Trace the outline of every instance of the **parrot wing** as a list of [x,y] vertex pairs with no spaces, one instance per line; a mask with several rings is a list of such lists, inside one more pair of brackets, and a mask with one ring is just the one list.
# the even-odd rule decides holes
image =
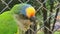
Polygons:
[[13,34],[17,32],[17,24],[15,20],[13,19],[13,15],[9,13],[11,12],[9,11],[7,11],[3,13],[0,15],[0,34]]

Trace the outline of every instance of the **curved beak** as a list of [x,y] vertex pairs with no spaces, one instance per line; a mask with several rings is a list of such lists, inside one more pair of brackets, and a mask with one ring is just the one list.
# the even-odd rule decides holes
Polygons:
[[35,17],[31,17],[30,20],[31,22],[35,22],[36,21],[36,17],[34,16]]

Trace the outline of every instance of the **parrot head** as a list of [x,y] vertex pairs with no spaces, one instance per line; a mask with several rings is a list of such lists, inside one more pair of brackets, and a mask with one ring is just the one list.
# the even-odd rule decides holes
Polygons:
[[12,14],[18,15],[17,18],[19,16],[20,18],[22,14],[25,18],[26,17],[32,21],[34,19],[35,21],[36,17],[35,16],[36,12],[35,8],[29,4],[23,3],[19,4],[18,4],[13,7],[11,11]]
[[26,17],[32,21],[34,19],[35,21],[35,17],[36,11],[34,7],[33,7],[29,4],[25,4],[22,8],[21,13],[26,16]]
[[[11,11],[11,12],[14,16],[14,17],[18,23],[18,25],[22,26],[20,25],[26,26],[27,24],[27,27],[26,28],[24,27],[26,29],[29,29],[29,27],[31,24],[31,23],[36,21],[36,16],[35,18],[36,11],[34,7],[33,7],[29,4],[21,3],[23,4],[18,4],[13,7]],[[21,24],[22,25],[19,24],[20,22]],[[26,22],[26,23],[25,24],[25,22]],[[22,28],[22,30],[23,30],[23,29]]]
[[32,21],[36,19],[35,17],[36,11],[34,7],[29,4],[23,3],[22,4],[18,4],[16,5],[12,8],[11,13],[16,14],[14,15],[18,15],[17,18],[19,16],[20,18],[22,14],[25,18],[26,17]]

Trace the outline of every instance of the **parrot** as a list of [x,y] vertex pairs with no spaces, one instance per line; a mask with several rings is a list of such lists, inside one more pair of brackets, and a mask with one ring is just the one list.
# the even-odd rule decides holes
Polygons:
[[19,29],[24,30],[22,31],[29,29],[29,28],[32,23],[31,22],[35,20],[35,16],[36,12],[35,8],[29,4],[25,3],[20,3],[22,4],[17,4],[13,6],[11,10],[3,12],[4,13],[0,14],[0,34],[16,34],[18,30]]

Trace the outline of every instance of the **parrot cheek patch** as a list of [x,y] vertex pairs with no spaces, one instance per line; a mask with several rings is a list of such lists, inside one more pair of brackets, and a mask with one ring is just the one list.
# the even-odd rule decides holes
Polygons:
[[35,9],[33,7],[29,7],[27,8],[26,9],[26,16],[29,18],[33,17],[34,15],[35,17]]

